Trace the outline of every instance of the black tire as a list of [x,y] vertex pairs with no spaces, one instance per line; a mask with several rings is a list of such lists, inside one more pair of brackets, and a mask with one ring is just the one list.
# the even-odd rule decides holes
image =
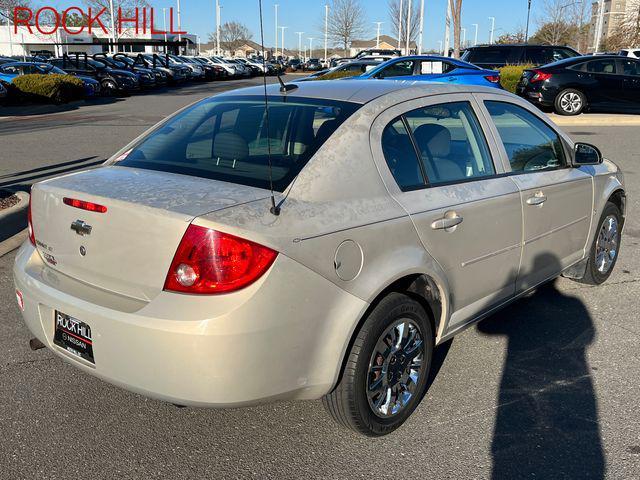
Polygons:
[[[372,437],[386,435],[402,425],[420,403],[426,388],[433,352],[433,331],[429,317],[422,305],[406,295],[394,292],[382,299],[369,314],[359,331],[348,354],[342,375],[336,388],[322,399],[324,406],[333,419],[341,425],[364,435]],[[402,318],[408,320],[418,329],[423,341],[420,347],[422,356],[422,368],[409,401],[397,413],[384,418],[374,412],[367,395],[370,371],[370,366],[376,347],[386,331]],[[406,366],[404,357],[396,364]],[[394,375],[390,370],[388,375]],[[385,376],[382,372],[379,377]]]
[[[605,282],[612,273],[618,258],[621,244],[621,232],[623,225],[623,220],[621,212],[617,205],[611,202],[607,202],[600,218],[594,240],[590,250],[585,272],[583,278],[578,280],[581,283],[592,285],[599,285]],[[615,218],[617,229],[617,233],[615,253],[606,271],[602,271],[597,260],[598,254],[598,242],[606,222],[609,223],[608,218]],[[604,252],[609,255],[609,249]]]
[[569,116],[573,116],[578,115],[584,111],[587,105],[586,97],[583,93],[575,89],[565,89],[558,94],[555,99],[554,106],[555,111],[560,115]]

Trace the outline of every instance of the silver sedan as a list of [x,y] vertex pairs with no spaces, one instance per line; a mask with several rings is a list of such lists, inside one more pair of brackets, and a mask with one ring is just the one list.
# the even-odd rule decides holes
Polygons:
[[29,216],[30,238],[18,253],[14,269],[16,292],[25,322],[37,340],[83,371],[130,390],[173,403],[193,406],[232,407],[282,399],[320,399],[337,422],[369,436],[384,435],[399,427],[418,405],[425,391],[434,347],[539,285],[561,274],[595,286],[607,280],[618,258],[625,211],[624,175],[592,145],[576,144],[538,111],[510,93],[480,87],[413,84],[404,82],[355,80],[346,82],[308,82],[286,88],[268,87],[268,113],[262,87],[233,91],[201,101],[168,118],[114,155],[103,167],[42,182],[33,187]]

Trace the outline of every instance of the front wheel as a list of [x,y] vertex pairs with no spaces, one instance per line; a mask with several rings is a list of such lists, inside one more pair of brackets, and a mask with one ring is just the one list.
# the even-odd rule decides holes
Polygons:
[[573,116],[582,113],[586,106],[586,99],[583,93],[574,89],[566,89],[559,93],[555,100],[555,105],[554,105],[556,113],[567,116]]
[[599,285],[605,282],[611,274],[614,268],[618,258],[621,241],[621,231],[623,223],[622,215],[620,209],[613,202],[607,202],[604,209],[598,225],[596,236],[591,247],[584,277],[578,281],[591,285]]
[[335,421],[346,427],[368,436],[380,436],[388,434],[403,424],[419,404],[425,389],[430,368],[433,349],[433,333],[429,317],[420,303],[401,293],[390,293],[372,310],[359,331],[348,354],[342,377],[335,389],[323,398],[323,404]]

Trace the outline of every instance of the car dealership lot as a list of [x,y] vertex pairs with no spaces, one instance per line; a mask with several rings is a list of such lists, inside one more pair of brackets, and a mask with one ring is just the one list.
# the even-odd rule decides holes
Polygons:
[[[373,440],[359,437],[336,427],[325,414],[320,402],[286,403],[236,410],[181,409],[125,392],[79,372],[45,350],[30,352],[27,344],[29,337],[15,305],[10,271],[14,254],[0,258],[0,393],[0,478],[66,478],[78,472],[89,478],[235,478],[239,477],[306,478],[392,477],[475,478],[531,478],[603,478],[636,478],[640,467],[640,414],[637,409],[640,371],[638,304],[640,270],[637,163],[640,159],[640,141],[635,128],[581,125],[564,127],[576,139],[599,145],[606,156],[618,162],[625,172],[629,192],[628,218],[620,261],[610,281],[598,288],[585,287],[563,279],[472,328],[438,351],[441,367],[422,405],[404,427],[386,438]],[[98,107],[82,106],[74,111],[0,121],[3,181],[18,185],[102,159],[167,114],[220,88],[236,86],[235,81],[217,85],[198,85],[160,96],[144,95]]]

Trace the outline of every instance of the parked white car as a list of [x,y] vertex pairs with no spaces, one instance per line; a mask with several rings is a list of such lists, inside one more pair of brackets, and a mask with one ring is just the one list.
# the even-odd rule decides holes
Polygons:
[[623,49],[620,51],[620,55],[622,56],[636,58],[640,58],[640,48],[632,48],[628,49]]

